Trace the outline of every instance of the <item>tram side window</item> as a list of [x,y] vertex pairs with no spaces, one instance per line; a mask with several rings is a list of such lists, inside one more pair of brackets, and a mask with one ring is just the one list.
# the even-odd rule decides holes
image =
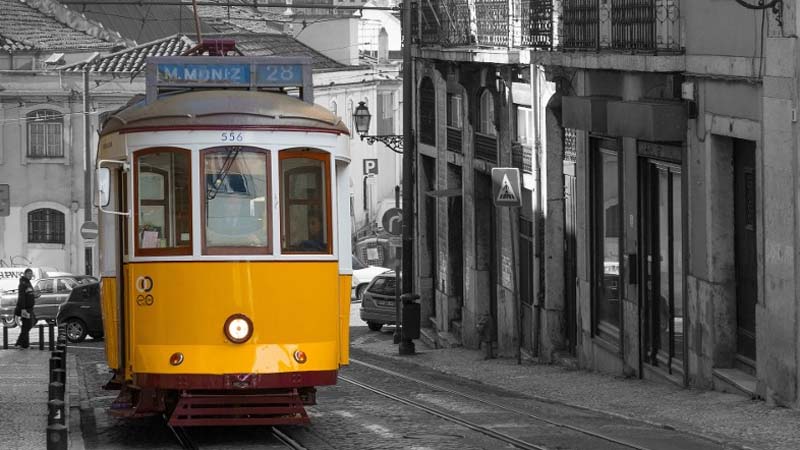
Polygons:
[[136,235],[137,253],[144,255],[168,255],[191,254],[191,182],[190,155],[188,151],[176,149],[148,149],[138,153],[135,158],[136,182]]
[[329,158],[328,154],[309,150],[299,151],[283,151],[280,156],[280,179],[281,193],[282,251],[286,253],[315,253],[328,254],[332,252],[330,219]]
[[203,204],[204,218],[204,253],[209,254],[251,254],[266,253],[270,252],[269,183],[269,152],[261,150],[236,147],[222,147],[203,151],[203,190],[205,197]]

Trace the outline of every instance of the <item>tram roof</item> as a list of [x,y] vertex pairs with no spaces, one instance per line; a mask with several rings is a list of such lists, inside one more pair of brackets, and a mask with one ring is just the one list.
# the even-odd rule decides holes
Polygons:
[[108,116],[100,132],[101,136],[117,132],[128,132],[140,130],[149,130],[228,128],[275,129],[284,128],[318,130],[349,135],[349,130],[340,118],[321,106],[308,103],[283,93],[261,91],[223,90],[201,90],[165,95],[150,103],[146,103],[142,97]]

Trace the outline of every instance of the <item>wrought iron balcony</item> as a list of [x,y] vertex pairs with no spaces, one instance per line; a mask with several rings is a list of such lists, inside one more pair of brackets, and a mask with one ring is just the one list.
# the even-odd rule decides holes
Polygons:
[[531,0],[531,26],[532,46],[544,50],[613,50],[629,52],[679,52],[683,50],[681,40],[679,0]]
[[544,50],[614,50],[630,52],[682,52],[679,0],[426,0],[412,2],[418,13],[413,16],[413,30],[420,46],[518,48],[532,47]]
[[420,46],[467,47],[521,48],[530,46],[530,0],[426,0],[417,3],[419,9],[418,22],[415,27]]

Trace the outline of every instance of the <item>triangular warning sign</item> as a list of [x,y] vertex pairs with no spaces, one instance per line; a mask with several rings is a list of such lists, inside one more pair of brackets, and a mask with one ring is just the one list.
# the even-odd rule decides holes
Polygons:
[[512,187],[507,175],[504,173],[501,187],[498,194],[497,201],[507,201],[514,202],[518,201],[517,196]]

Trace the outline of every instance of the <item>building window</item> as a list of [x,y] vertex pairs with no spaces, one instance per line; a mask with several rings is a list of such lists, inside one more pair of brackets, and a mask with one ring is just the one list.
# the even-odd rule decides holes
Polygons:
[[485,135],[492,136],[496,136],[494,105],[494,99],[492,93],[488,90],[483,90],[480,96],[479,103],[479,119],[480,121],[479,132]]
[[218,147],[206,150],[202,153],[203,173],[202,190],[205,200],[201,202],[204,224],[203,254],[266,254],[271,251],[270,240],[270,188],[269,151],[254,148]]
[[516,141],[523,145],[532,146],[533,142],[532,121],[532,111],[530,107],[517,106],[516,109],[517,114],[516,127]]
[[354,128],[353,118],[354,110],[354,103],[352,99],[350,99],[347,103],[347,111],[346,118],[348,125],[349,130],[351,130],[351,132],[355,131]]
[[390,92],[378,93],[377,135],[387,135],[394,134],[394,93]]
[[329,109],[333,114],[334,116],[338,116],[338,108],[337,103],[335,100],[331,100],[329,104]]
[[435,91],[432,80],[426,76],[420,84],[419,93],[419,128],[420,142],[434,146],[436,145],[436,112]]
[[621,226],[619,162],[616,146],[613,141],[593,139],[591,168],[592,200],[592,219],[595,254],[592,271],[595,282],[593,326],[595,334],[618,342],[620,335],[621,300],[620,283],[620,234]]
[[49,110],[37,110],[27,114],[27,123],[28,141],[27,156],[30,158],[58,158],[64,156],[63,147],[63,115],[57,111]]
[[34,243],[65,244],[65,214],[53,209],[43,208],[34,210],[28,214],[28,243]]
[[328,254],[332,253],[331,200],[329,177],[330,165],[329,154],[308,149],[284,151],[280,153],[281,218],[282,224],[282,252],[287,253],[317,253]]
[[448,103],[447,106],[447,126],[461,130],[462,126],[462,99],[460,95],[448,93],[447,98]]
[[192,253],[191,167],[189,151],[180,149],[158,148],[139,151],[134,155],[134,175],[135,179],[134,204],[136,209],[135,222],[137,236],[136,243],[136,254],[151,256],[187,255]]

